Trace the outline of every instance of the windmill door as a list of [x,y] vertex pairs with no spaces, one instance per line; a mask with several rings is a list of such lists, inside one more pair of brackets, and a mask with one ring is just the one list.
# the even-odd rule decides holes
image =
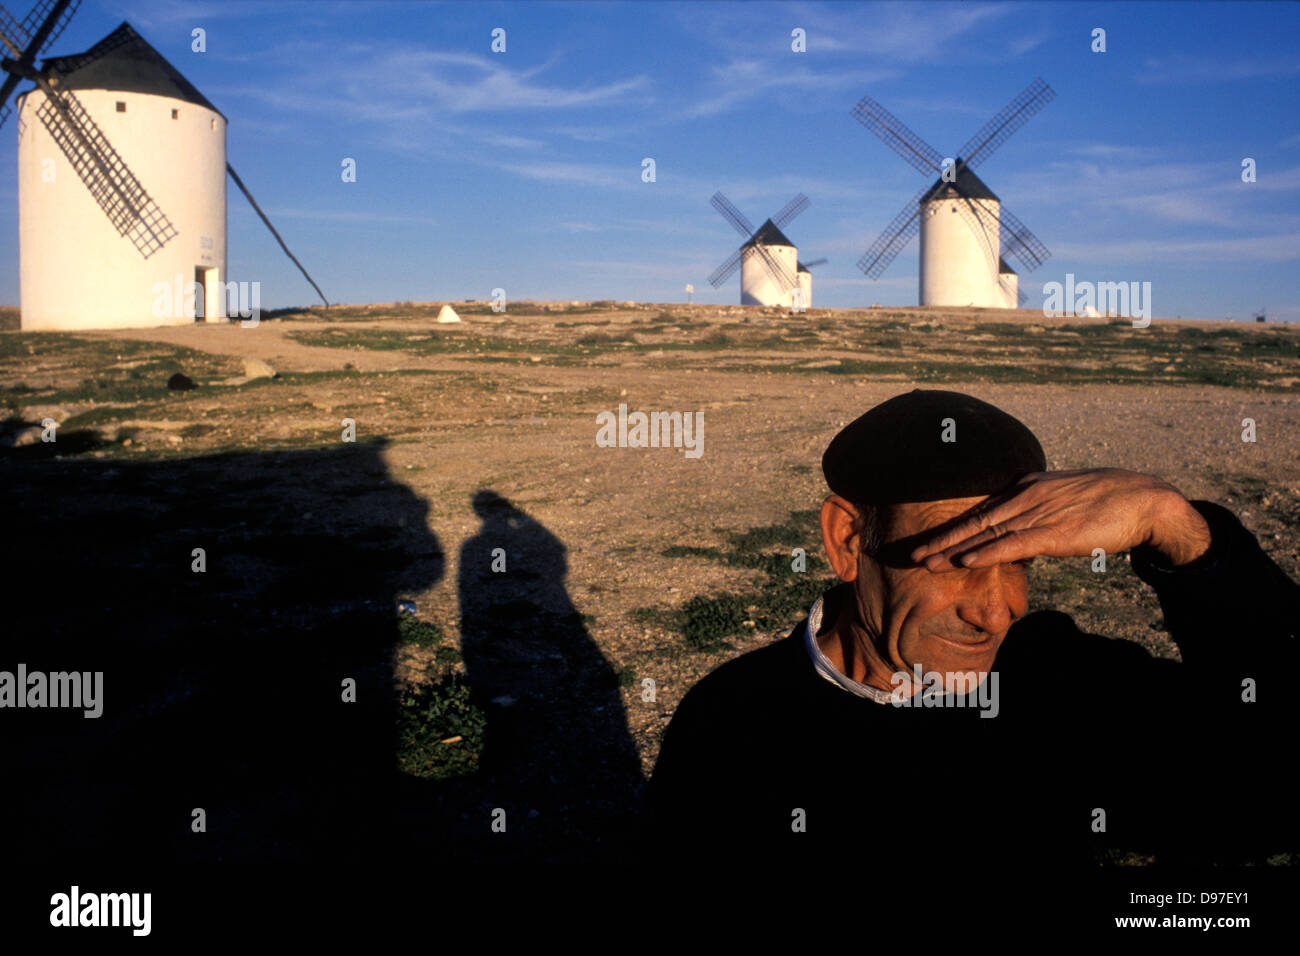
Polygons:
[[195,322],[201,322],[209,320],[215,321],[221,317],[219,271],[216,267],[195,266]]

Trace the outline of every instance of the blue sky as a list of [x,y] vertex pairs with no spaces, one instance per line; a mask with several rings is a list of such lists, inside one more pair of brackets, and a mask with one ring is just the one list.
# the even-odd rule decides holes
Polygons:
[[[1058,96],[979,168],[980,174],[1053,255],[1020,283],[1035,308],[1048,281],[1151,281],[1154,315],[1242,319],[1262,306],[1282,320],[1300,318],[1300,5],[1261,3],[586,3],[190,2],[87,0],[50,54],[78,53],[127,19],[230,118],[227,156],[332,302],[486,299],[497,286],[511,299],[682,301],[689,281],[699,302],[738,303],[738,276],[716,291],[705,280],[739,240],[707,201],[720,188],[756,225],[802,190],[813,204],[786,229],[804,259],[829,258],[814,274],[814,306],[916,303],[917,245],[914,239],[878,281],[867,280],[854,263],[925,179],[848,114],[859,97],[869,93],[946,156],[1035,77],[1042,75]],[[262,282],[263,308],[313,302],[314,294],[233,187],[229,215],[229,277]],[[10,122],[0,135],[0,302],[19,302],[15,130]],[[190,30],[207,30],[207,53],[190,52]],[[1107,30],[1107,53],[1089,50],[1094,27]],[[1241,182],[1242,158],[1256,159],[1258,182]],[[357,160],[357,182],[340,180],[344,157]],[[489,51],[495,27],[506,29],[506,53]],[[795,27],[806,30],[807,53],[790,50]],[[641,181],[645,157],[656,160],[656,182]]]

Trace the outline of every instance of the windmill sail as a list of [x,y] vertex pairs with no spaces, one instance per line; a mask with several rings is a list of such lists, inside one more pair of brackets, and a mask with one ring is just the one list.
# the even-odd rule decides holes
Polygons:
[[809,207],[810,202],[804,194],[800,193],[770,219],[777,228],[783,227],[791,221],[798,215]]
[[1055,98],[1055,93],[1040,77],[1033,81],[967,141],[958,153],[965,158],[966,165],[972,168],[986,159],[1031,118]]
[[146,259],[176,236],[175,228],[111,145],[71,91],[51,96],[48,90],[45,99],[37,111],[37,116],[66,157],[119,234],[129,239]]
[[940,171],[942,158],[938,152],[870,96],[864,96],[850,113],[863,125],[875,134],[918,171],[924,173]]
[[754,228],[747,218],[719,191],[710,199],[710,203],[740,234],[748,239],[754,234]]
[[16,22],[4,7],[0,4],[0,39],[7,54],[3,67],[10,74],[0,86],[0,128],[12,112],[7,101],[20,80],[29,73],[37,55],[44,51],[62,32],[80,4],[81,0],[40,0],[29,12],[21,23]]
[[920,224],[919,218],[920,202],[922,198],[931,188],[928,184],[909,200],[858,261],[857,266],[872,279],[879,278],[904,246],[918,233]]
[[740,264],[745,248],[742,246],[731,254],[726,261],[711,274],[708,280],[714,288],[718,288],[728,280]]

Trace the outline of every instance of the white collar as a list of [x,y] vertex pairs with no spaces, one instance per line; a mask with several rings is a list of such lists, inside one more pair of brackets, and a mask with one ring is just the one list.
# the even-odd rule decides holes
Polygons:
[[877,703],[886,704],[891,703],[891,693],[853,680],[836,669],[820,648],[815,637],[821,629],[823,608],[823,599],[819,597],[809,611],[805,632],[805,646],[816,670],[820,676],[844,690],[856,696],[869,699]]

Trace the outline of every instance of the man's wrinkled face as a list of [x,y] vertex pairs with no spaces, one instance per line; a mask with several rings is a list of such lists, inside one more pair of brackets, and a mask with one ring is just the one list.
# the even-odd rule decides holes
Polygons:
[[879,562],[866,555],[861,556],[856,587],[860,613],[872,632],[878,653],[897,670],[912,674],[915,665],[923,672],[955,673],[989,671],[1011,624],[1026,614],[1028,605],[1027,561],[975,569],[956,569],[934,572],[911,562],[905,555],[934,531],[966,513],[988,498],[986,496],[896,505]]

